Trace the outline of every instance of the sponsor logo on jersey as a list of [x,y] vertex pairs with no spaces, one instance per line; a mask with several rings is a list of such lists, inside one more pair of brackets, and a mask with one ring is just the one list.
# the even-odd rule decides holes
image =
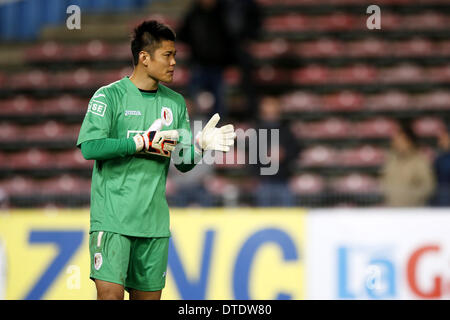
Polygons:
[[125,116],[140,116],[142,115],[140,111],[128,110],[125,111]]
[[96,270],[99,270],[101,268],[102,262],[102,257],[101,253],[95,253],[94,258],[94,266]]
[[102,117],[104,116],[107,106],[107,104],[98,100],[93,99],[89,102],[88,111],[89,112],[98,115]]
[[161,118],[166,126],[168,126],[172,124],[173,120],[173,115],[172,110],[167,107],[163,107],[161,111]]

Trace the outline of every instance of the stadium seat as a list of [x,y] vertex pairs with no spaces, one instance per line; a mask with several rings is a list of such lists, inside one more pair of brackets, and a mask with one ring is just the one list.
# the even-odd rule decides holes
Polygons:
[[319,111],[322,105],[321,97],[313,93],[302,91],[296,91],[291,93],[285,94],[281,96],[281,102],[280,102],[283,112],[291,112],[312,111]]
[[372,83],[376,81],[377,75],[377,69],[373,67],[366,65],[355,65],[343,68],[339,68],[332,71],[332,78],[335,83],[353,83],[357,84]]
[[297,56],[302,57],[328,57],[339,56],[344,55],[345,46],[339,40],[324,38],[322,38],[315,41],[301,42],[293,45],[293,51]]
[[426,82],[427,79],[424,77],[424,73],[422,68],[417,65],[409,64],[405,63],[393,67],[383,68],[379,71],[379,75],[378,80],[383,83],[403,83],[422,82]]
[[89,178],[81,178],[71,175],[63,174],[63,175],[55,177],[39,180],[35,181],[37,192],[42,195],[64,195],[62,194],[70,195],[85,194],[89,194],[91,182]]
[[23,95],[17,95],[13,98],[6,99],[4,100],[0,100],[0,115],[22,116],[31,115],[36,111],[37,101],[31,97]]
[[92,168],[94,164],[94,160],[85,160],[79,148],[75,148],[70,150],[57,152],[54,156],[54,163],[55,167],[62,169],[87,169]]
[[75,45],[71,46],[69,50],[65,50],[66,52],[67,58],[73,61],[98,61],[102,60],[106,61],[110,59],[112,55],[112,48],[108,44],[103,41],[99,40],[92,40],[84,44]]
[[28,150],[16,152],[10,155],[9,158],[10,167],[13,169],[25,169],[29,170],[34,169],[49,169],[54,168],[54,162],[53,155],[47,151],[40,149],[33,148]]
[[293,123],[292,130],[296,136],[300,141],[305,138],[316,139],[330,139],[350,137],[352,130],[350,122],[339,118],[328,118],[321,121],[306,122],[300,121]]
[[444,122],[441,118],[435,117],[425,116],[427,117],[421,117],[414,120],[413,125],[414,132],[419,136],[426,137],[437,137],[439,133],[447,130]]
[[344,45],[345,51],[345,55],[351,57],[360,57],[358,56],[367,57],[377,57],[386,55],[390,53],[390,45],[384,41],[376,38],[369,37],[359,41],[350,41]]
[[1,122],[0,125],[0,142],[7,142],[18,139],[18,138],[23,136],[24,135],[23,130],[21,126],[13,123],[11,122]]
[[300,195],[305,195],[318,194],[324,191],[326,186],[326,181],[322,176],[315,174],[311,174],[307,173],[305,174],[297,175],[290,179],[289,184],[289,188],[293,194]]
[[270,65],[266,65],[261,67],[256,71],[255,76],[255,80],[260,83],[263,84],[282,84],[287,82],[288,80],[288,73],[284,70],[279,69],[274,67]]
[[292,72],[292,82],[298,84],[323,84],[328,82],[330,77],[330,70],[326,67],[318,65],[310,65],[304,68],[294,69]]
[[342,150],[339,154],[339,161],[340,165],[349,167],[356,166],[364,167],[365,166],[379,166],[383,164],[385,159],[385,151],[382,149],[374,147],[370,145],[363,145],[363,146],[356,148]]
[[337,193],[343,193],[356,194],[371,193],[380,192],[379,183],[377,179],[368,175],[361,174],[353,173],[342,177],[334,178],[330,180],[329,185],[331,191]]
[[330,111],[354,111],[361,110],[363,106],[364,97],[361,93],[349,91],[342,91],[335,94],[331,94],[324,97],[324,102],[323,109]]
[[16,175],[11,178],[4,179],[0,180],[0,189],[4,190],[8,196],[15,195],[24,195],[33,193],[36,190],[34,181],[33,179],[18,175]]
[[392,136],[395,131],[399,127],[396,121],[392,119],[388,118],[380,117],[376,117],[378,118],[373,118],[357,122],[354,125],[354,135],[359,138],[388,138]]
[[16,90],[23,89],[44,89],[49,87],[50,81],[50,75],[46,72],[40,70],[34,69],[36,70],[31,70],[26,72],[22,72],[16,73],[9,75],[8,80],[6,83],[6,87],[10,89]]
[[368,110],[390,110],[394,111],[405,110],[411,109],[411,105],[413,100],[408,93],[402,91],[394,90],[388,90],[388,91],[378,94],[367,96],[364,104],[364,108]]
[[261,59],[266,58],[277,58],[289,52],[290,47],[291,47],[290,43],[285,40],[281,38],[278,38],[271,41],[265,42],[255,42],[250,45],[248,49],[250,53],[254,57]]
[[54,62],[58,61],[58,62],[66,60],[68,57],[64,54],[68,51],[65,46],[55,41],[47,41],[42,43],[32,46],[25,50],[25,57],[26,61],[31,62]]
[[27,126],[23,128],[23,135],[22,140],[29,141],[53,141],[72,140],[76,140],[79,130],[81,126],[81,123],[73,124],[64,124],[51,120],[46,122]]
[[303,167],[314,167],[333,166],[338,164],[338,160],[337,158],[338,152],[336,149],[320,145],[315,145],[317,146],[310,147],[303,150],[300,154],[299,161],[299,165]]
[[70,114],[83,114],[86,112],[89,100],[90,99],[84,99],[77,96],[72,95],[68,94],[64,94],[54,98],[44,99],[39,102],[39,109],[35,111],[38,113],[55,115]]
[[415,99],[414,98],[416,108],[422,110],[446,110],[450,109],[450,92],[442,90],[433,91],[417,95]]

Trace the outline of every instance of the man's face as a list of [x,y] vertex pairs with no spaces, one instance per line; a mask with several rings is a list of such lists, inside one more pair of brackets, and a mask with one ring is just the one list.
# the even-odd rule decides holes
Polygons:
[[160,47],[155,50],[151,56],[148,52],[144,52],[145,56],[143,62],[144,68],[146,69],[148,76],[156,80],[168,83],[173,82],[174,68],[176,64],[175,57],[176,53],[174,41],[163,40]]

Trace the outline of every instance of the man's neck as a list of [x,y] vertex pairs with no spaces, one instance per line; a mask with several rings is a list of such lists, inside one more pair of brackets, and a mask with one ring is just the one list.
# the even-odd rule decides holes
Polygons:
[[158,83],[160,82],[148,76],[145,72],[141,72],[135,68],[132,74],[129,78],[132,83],[139,89],[147,91],[156,90],[158,89]]

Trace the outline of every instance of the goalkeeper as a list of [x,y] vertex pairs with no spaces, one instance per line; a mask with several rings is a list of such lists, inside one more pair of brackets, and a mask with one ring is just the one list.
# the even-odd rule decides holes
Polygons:
[[184,97],[159,82],[172,82],[175,63],[175,34],[169,27],[154,21],[145,21],[135,28],[131,43],[134,67],[132,75],[103,87],[96,91],[90,101],[78,138],[77,144],[85,158],[95,160],[92,176],[90,219],[90,249],[91,267],[90,278],[95,282],[98,299],[124,299],[124,290],[129,291],[130,299],[160,299],[165,283],[170,232],[169,227],[169,210],[165,195],[166,178],[172,153],[180,155],[175,167],[182,172],[190,171],[200,159],[205,150],[228,151],[234,143],[235,133],[232,125],[215,128],[220,118],[218,114],[214,115],[195,139],[193,143]]

